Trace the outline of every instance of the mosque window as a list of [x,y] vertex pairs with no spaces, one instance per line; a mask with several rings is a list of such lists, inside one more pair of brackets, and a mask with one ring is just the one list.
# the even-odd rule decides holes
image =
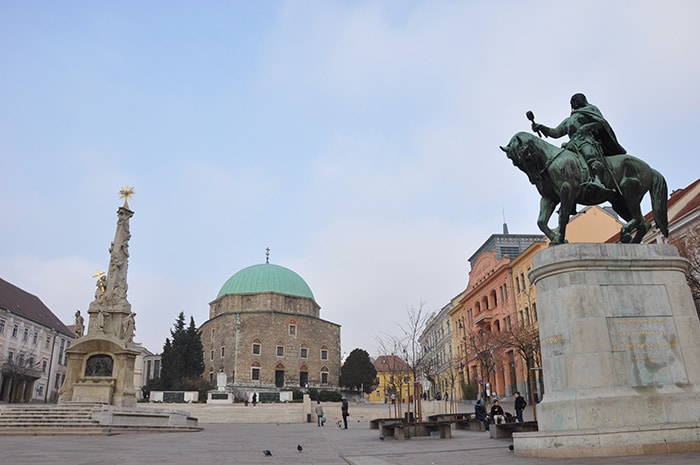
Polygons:
[[261,345],[260,343],[256,343],[254,342],[252,346],[252,353],[255,355],[260,355],[261,353]]
[[210,352],[210,360],[212,360],[213,362],[214,358],[214,351],[213,348]]
[[0,334],[3,334],[5,329],[5,325],[6,321],[4,319],[0,319]]
[[296,325],[294,324],[290,324],[289,327],[289,335],[292,336],[296,336]]
[[326,361],[328,360],[328,349],[324,346],[323,345],[320,352],[321,360]]
[[215,334],[215,331],[212,327],[211,332],[211,339],[213,342]]
[[329,373],[328,368],[324,366],[324,367],[321,368],[320,376],[321,374],[321,384],[325,384],[324,385],[329,383],[328,377]]
[[307,359],[308,357],[308,348],[304,347],[301,347],[300,350],[300,357],[303,359]]
[[222,346],[221,349],[221,358],[224,358],[225,356],[225,346]]
[[260,379],[260,366],[258,362],[253,362],[252,366],[251,367],[251,380],[259,381]]
[[252,298],[248,298],[247,301],[247,307],[248,309],[252,309]]
[[284,355],[284,346],[282,345],[277,345],[276,349],[276,353],[278,357],[283,357]]

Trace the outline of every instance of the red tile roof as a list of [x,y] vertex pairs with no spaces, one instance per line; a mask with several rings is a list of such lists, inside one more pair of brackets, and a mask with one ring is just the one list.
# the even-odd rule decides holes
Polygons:
[[394,355],[389,355],[387,356],[379,356],[374,362],[374,366],[377,372],[392,372],[396,373],[398,372],[403,373],[410,372],[411,370],[410,366],[402,359],[398,356]]

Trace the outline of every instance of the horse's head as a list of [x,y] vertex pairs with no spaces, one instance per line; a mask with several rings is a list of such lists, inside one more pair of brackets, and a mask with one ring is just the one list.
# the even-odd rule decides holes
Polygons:
[[512,137],[507,146],[499,146],[506,154],[508,159],[510,159],[514,165],[523,170],[523,163],[527,157],[527,152],[529,137],[524,137],[529,135],[529,133],[519,132]]
[[511,139],[506,147],[500,147],[506,154],[513,164],[528,175],[530,182],[534,184],[538,181],[537,177],[537,173],[541,167],[540,159],[536,155],[539,151],[535,150],[534,146],[535,142],[534,138],[531,134],[524,132],[517,132]]

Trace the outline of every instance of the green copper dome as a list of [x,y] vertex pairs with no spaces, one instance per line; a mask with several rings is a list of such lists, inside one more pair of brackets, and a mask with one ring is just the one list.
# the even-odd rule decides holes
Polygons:
[[222,287],[217,296],[217,299],[225,295],[238,294],[251,294],[271,292],[314,299],[311,289],[303,279],[297,274],[291,270],[280,266],[268,263],[254,265],[243,269],[231,276]]

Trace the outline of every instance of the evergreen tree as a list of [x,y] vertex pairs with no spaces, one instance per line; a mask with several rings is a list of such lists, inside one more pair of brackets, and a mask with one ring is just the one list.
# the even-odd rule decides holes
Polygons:
[[344,387],[352,389],[362,389],[364,393],[368,393],[372,391],[372,387],[376,382],[376,370],[367,351],[356,347],[349,355],[342,366],[340,375],[339,384]]
[[204,370],[203,349],[200,335],[197,330],[193,319],[191,316],[189,327],[185,328],[185,319],[184,312],[180,312],[171,332],[171,338],[166,338],[161,357],[161,374],[162,388],[166,390],[178,390],[197,383]]

